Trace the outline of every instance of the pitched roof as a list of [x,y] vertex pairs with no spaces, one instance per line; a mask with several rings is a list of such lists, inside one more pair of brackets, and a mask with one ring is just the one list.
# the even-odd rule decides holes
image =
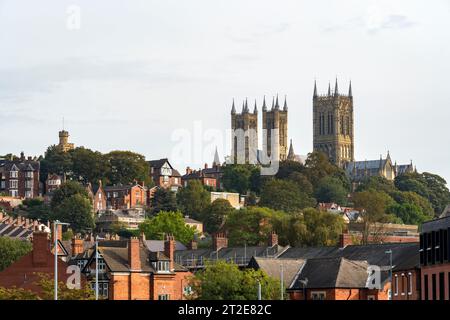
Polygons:
[[249,267],[262,270],[269,276],[278,280],[281,276],[281,266],[283,266],[283,281],[286,288],[290,286],[293,281],[299,270],[306,261],[302,259],[281,259],[271,258],[257,257],[253,257],[249,263]]
[[167,159],[169,158],[161,158],[163,159],[153,160],[147,161],[151,168],[152,167],[158,169],[160,168],[167,162],[172,169],[172,167]]
[[360,261],[350,260],[340,257],[335,257],[333,258],[326,258],[308,259],[299,273],[296,277],[292,285],[289,289],[302,289],[303,287],[301,280],[307,279],[307,288],[365,288],[366,286],[368,276],[367,269],[369,265],[366,261]]
[[[162,240],[145,240],[144,243],[150,252],[163,252],[164,250],[164,241]],[[177,241],[175,241],[175,250],[186,250],[186,248],[181,242]]]

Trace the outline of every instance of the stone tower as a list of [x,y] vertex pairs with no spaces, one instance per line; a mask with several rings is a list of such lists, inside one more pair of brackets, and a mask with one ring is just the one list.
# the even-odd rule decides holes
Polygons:
[[350,81],[348,95],[340,95],[338,89],[338,84],[337,79],[333,93],[329,83],[327,95],[318,95],[317,90],[316,82],[314,83],[313,104],[313,147],[314,151],[321,151],[328,155],[330,161],[343,168],[347,162],[354,161],[354,128],[353,105],[352,87]]
[[[266,102],[264,97],[263,106],[263,153],[269,157],[282,161],[287,159],[288,151],[287,135],[288,123],[288,111],[287,102],[285,97],[283,108],[281,110],[279,103],[278,94],[275,101],[273,98],[271,110],[267,110]],[[272,152],[277,152],[278,155],[272,156]],[[277,137],[273,135],[279,135]]]
[[258,140],[258,112],[255,100],[254,111],[250,113],[247,98],[243,103],[243,104],[241,113],[236,113],[235,105],[233,100],[231,115],[232,141],[232,162],[242,164],[257,164]]
[[74,144],[68,142],[69,136],[69,135],[68,131],[62,130],[63,131],[59,131],[59,142],[58,147],[64,152],[74,149]]

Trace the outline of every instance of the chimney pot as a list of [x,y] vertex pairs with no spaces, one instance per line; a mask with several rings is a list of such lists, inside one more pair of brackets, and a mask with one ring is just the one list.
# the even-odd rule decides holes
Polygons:
[[132,270],[141,270],[140,248],[140,246],[139,239],[135,237],[131,237],[128,244],[128,263],[131,271]]

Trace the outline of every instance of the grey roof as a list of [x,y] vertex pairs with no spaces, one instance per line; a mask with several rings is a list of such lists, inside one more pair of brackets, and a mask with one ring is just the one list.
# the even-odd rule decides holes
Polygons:
[[305,260],[301,259],[282,259],[270,258],[256,257],[252,257],[249,263],[248,267],[253,268],[258,270],[262,270],[269,276],[275,279],[279,279],[281,276],[281,265],[283,268],[283,281],[286,288],[290,286],[298,272],[305,262]]
[[440,218],[424,222],[422,225],[421,230],[423,232],[429,232],[438,230],[450,227],[450,216],[445,216]]
[[[163,252],[164,250],[164,241],[162,240],[145,240],[145,242],[144,242],[149,251],[156,252]],[[176,241],[175,248],[175,250],[186,250],[186,246],[181,243],[182,242]]]
[[301,280],[307,279],[307,288],[365,288],[367,282],[368,274],[367,270],[369,265],[366,261],[349,260],[341,257],[335,257],[333,258],[326,258],[308,259],[297,276],[293,284],[289,289],[302,289],[303,287]]

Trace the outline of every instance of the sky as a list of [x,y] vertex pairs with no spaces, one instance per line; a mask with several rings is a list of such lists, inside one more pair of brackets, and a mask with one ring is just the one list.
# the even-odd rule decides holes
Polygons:
[[216,145],[222,161],[230,149],[230,108],[234,98],[239,111],[245,98],[253,108],[255,98],[260,111],[263,95],[269,100],[278,93],[282,100],[286,95],[289,109],[289,138],[293,140],[295,152],[304,155],[312,150],[312,98],[314,79],[320,93],[325,93],[329,83],[338,79],[340,92],[346,93],[351,79],[354,99],[355,131],[355,159],[360,160],[378,159],[389,151],[392,159],[399,164],[413,161],[418,170],[437,173],[450,182],[450,136],[448,128],[450,116],[450,2],[446,0],[419,1],[409,0],[327,0],[309,1],[287,0],[270,1],[260,0],[145,0],[49,1],[0,0],[0,154],[24,152],[31,156],[44,154],[47,146],[58,143],[58,132],[63,127],[70,132],[72,143],[99,151],[132,150],[152,159],[167,157],[182,174],[187,166],[197,168],[211,162]]

